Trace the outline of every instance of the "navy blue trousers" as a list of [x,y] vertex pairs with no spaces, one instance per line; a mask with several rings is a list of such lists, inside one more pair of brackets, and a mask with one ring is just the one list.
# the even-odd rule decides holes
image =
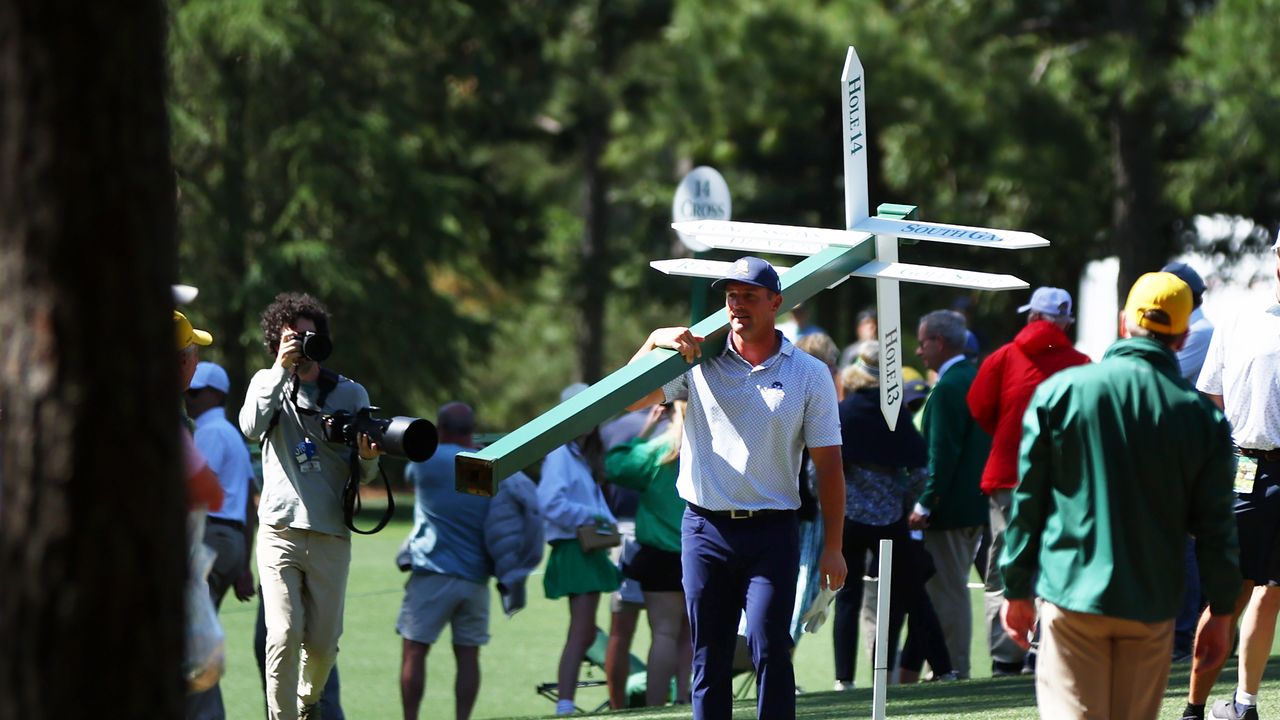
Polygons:
[[733,662],[740,616],[745,608],[747,646],[756,673],[758,717],[773,720],[792,720],[795,716],[795,682],[791,654],[793,647],[789,626],[795,600],[799,555],[798,524],[795,512],[783,512],[745,519],[704,517],[686,509],[682,523],[682,552],[683,582],[691,628],[693,649],[692,709],[695,720],[730,720],[732,712],[732,686]]

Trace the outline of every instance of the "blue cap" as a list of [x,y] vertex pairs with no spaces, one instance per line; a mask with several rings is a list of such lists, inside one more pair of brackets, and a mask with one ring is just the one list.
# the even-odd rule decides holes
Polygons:
[[779,276],[771,264],[764,260],[753,256],[745,256],[734,262],[728,274],[714,281],[710,286],[714,289],[723,289],[728,282],[738,282],[758,286],[776,293],[780,294],[781,290]]
[[925,380],[911,380],[904,384],[904,400],[905,404],[910,405],[917,401],[922,400],[928,396],[930,389]]
[[1175,275],[1190,287],[1193,297],[1199,297],[1205,292],[1205,284],[1202,278],[1195,270],[1185,263],[1181,262],[1175,262],[1165,265],[1160,271],[1167,272]]

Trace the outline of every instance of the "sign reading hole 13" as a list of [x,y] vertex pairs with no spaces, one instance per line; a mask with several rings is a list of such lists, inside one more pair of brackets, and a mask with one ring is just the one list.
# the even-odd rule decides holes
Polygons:
[[[673,222],[700,220],[730,220],[732,209],[730,193],[726,182],[718,171],[708,166],[698,166],[688,173],[679,184],[673,200],[672,211]],[[679,233],[679,238],[684,245],[694,252],[708,251],[710,247],[697,241],[694,236]]]

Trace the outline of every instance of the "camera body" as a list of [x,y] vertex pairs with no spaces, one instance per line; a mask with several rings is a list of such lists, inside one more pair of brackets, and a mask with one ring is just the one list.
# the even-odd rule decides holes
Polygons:
[[328,359],[333,350],[333,343],[327,334],[318,333],[313,331],[296,332],[295,337],[301,341],[301,351],[304,358],[316,362],[322,362]]
[[398,416],[388,419],[373,415],[379,408],[365,407],[353,414],[347,411],[341,411],[321,416],[323,438],[328,442],[345,444],[353,448],[358,447],[358,436],[365,433],[388,454],[406,458],[415,462],[423,462],[434,454],[438,441],[435,426],[428,420],[405,416]]

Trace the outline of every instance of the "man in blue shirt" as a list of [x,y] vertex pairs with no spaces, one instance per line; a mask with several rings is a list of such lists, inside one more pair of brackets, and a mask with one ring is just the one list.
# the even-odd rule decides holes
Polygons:
[[437,418],[439,445],[434,455],[425,462],[408,464],[405,479],[415,487],[414,526],[408,542],[412,569],[396,628],[403,639],[401,686],[404,719],[416,720],[424,689],[426,656],[446,624],[450,625],[457,670],[455,707],[458,720],[470,718],[480,685],[479,647],[487,643],[490,599],[487,584],[493,565],[485,550],[484,531],[490,498],[455,491],[455,455],[473,448],[474,414],[469,406],[455,401],[440,408]]
[[[194,444],[218,478],[224,497],[220,510],[207,512],[204,543],[217,554],[208,576],[209,591],[215,606],[219,607],[228,589],[234,587],[237,600],[248,601],[254,594],[253,577],[249,567],[252,528],[247,523],[251,482],[254,476],[249,452],[243,436],[226,418],[225,402],[230,389],[229,379],[224,369],[215,363],[202,361],[197,364],[184,397],[188,414],[195,422]],[[218,719],[226,717],[219,688],[215,686],[208,691],[188,696],[187,718]]]

